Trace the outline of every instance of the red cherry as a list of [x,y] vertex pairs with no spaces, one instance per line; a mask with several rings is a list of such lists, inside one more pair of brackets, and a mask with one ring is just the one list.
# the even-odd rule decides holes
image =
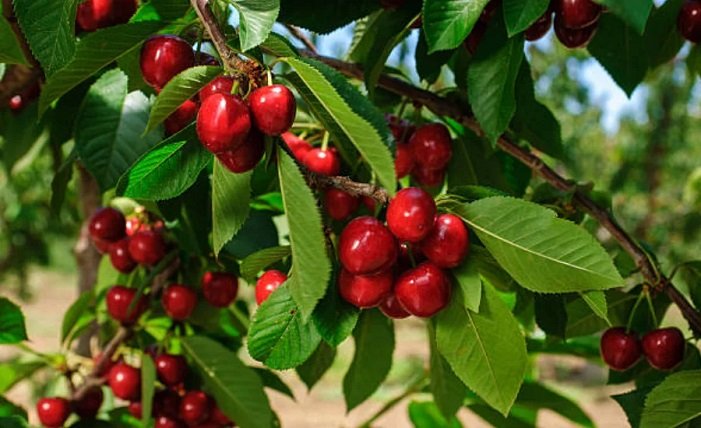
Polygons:
[[632,332],[626,332],[626,329],[622,327],[614,327],[605,331],[601,338],[600,345],[601,354],[604,361],[611,369],[621,371],[627,370],[635,364],[640,358],[642,354],[642,350],[641,345],[636,333]]
[[651,366],[660,370],[670,370],[680,364],[684,357],[685,341],[683,334],[678,328],[671,327],[654,330],[644,335],[642,339],[642,346],[643,352]]
[[189,391],[182,399],[180,405],[180,416],[183,421],[190,425],[194,425],[206,421],[209,417],[213,403],[211,398],[204,391],[195,390],[193,391]]
[[701,42],[701,1],[697,0],[687,0],[684,4],[679,12],[677,20],[677,27],[682,37],[694,43],[698,43]]
[[377,205],[377,204],[376,200],[368,196],[364,196],[360,199],[362,203],[370,213],[374,213],[376,209]]
[[166,416],[158,416],[155,421],[154,428],[186,428],[186,424],[181,421],[177,419]]
[[244,144],[251,128],[251,120],[248,107],[239,97],[230,94],[216,93],[206,98],[202,103],[197,118],[197,134],[203,146],[213,153],[218,153],[235,149]]
[[37,403],[37,414],[40,421],[43,426],[49,428],[61,428],[70,415],[71,411],[69,401],[64,398],[58,397],[50,397],[48,398],[41,398]]
[[448,130],[443,124],[437,123],[420,126],[414,133],[410,139],[409,145],[416,163],[421,167],[435,170],[443,168],[449,163],[452,155],[452,144],[450,134]]
[[232,274],[224,272],[205,272],[202,278],[202,286],[203,294],[208,303],[215,307],[224,308],[229,306],[236,298],[238,290],[238,278]]
[[192,100],[188,99],[174,112],[164,121],[165,126],[166,136],[169,136],[175,134],[183,129],[193,121],[194,121],[197,115],[198,109],[197,103]]
[[269,296],[271,294],[287,280],[287,275],[279,270],[268,270],[257,280],[256,284],[255,293],[256,301],[258,305],[262,304]]
[[93,240],[100,240],[110,242],[114,242],[122,239],[125,235],[125,231],[126,223],[124,215],[120,211],[110,207],[106,207],[98,210],[91,217],[89,225],[89,232]]
[[334,188],[330,188],[325,191],[324,198],[324,205],[330,217],[335,220],[342,221],[349,217],[359,206],[359,199],[344,191]]
[[181,384],[184,380],[187,373],[187,364],[184,358],[178,355],[165,354],[161,354],[156,357],[154,361],[158,378],[165,386],[175,386]]
[[391,290],[393,281],[393,276],[391,270],[383,271],[374,274],[366,275],[355,275],[342,268],[338,282],[339,293],[346,301],[359,308],[371,308],[379,305]]
[[139,399],[141,392],[141,375],[140,370],[121,361],[113,366],[109,373],[107,381],[115,396],[124,400],[135,401]]
[[159,263],[166,254],[167,249],[166,244],[161,233],[151,230],[141,230],[133,235],[130,239],[128,248],[129,253],[133,260],[142,265],[153,266]]
[[339,241],[339,256],[341,263],[350,273],[358,275],[365,275],[389,269],[397,259],[397,244],[391,232],[377,219],[367,216],[363,216],[354,219],[347,225],[341,234]]
[[153,415],[165,416],[176,419],[179,417],[180,397],[177,392],[172,389],[167,389],[156,392],[154,396],[153,403]]
[[571,49],[580,48],[586,46],[593,37],[598,27],[597,23],[592,24],[591,26],[580,29],[570,29],[562,25],[557,16],[555,17],[554,27],[555,33],[559,41],[566,47]]
[[219,66],[221,65],[218,59],[211,55],[207,53],[203,52],[198,52],[200,53],[197,53],[195,61],[196,65],[202,65]]
[[281,136],[283,140],[293,153],[295,158],[299,161],[302,162],[307,153],[313,149],[313,146],[307,142],[303,139],[289,132],[284,132]]
[[412,172],[412,174],[417,183],[424,187],[430,188],[438,186],[442,184],[445,178],[445,169],[441,169],[435,170],[425,168],[420,166],[415,168]]
[[395,319],[401,319],[406,318],[410,316],[410,314],[402,308],[395,296],[394,292],[390,292],[383,301],[380,305],[380,309],[387,317]]
[[541,39],[550,29],[552,25],[552,13],[549,9],[546,13],[539,18],[524,31],[526,41],[535,41]]
[[91,387],[82,398],[74,403],[74,409],[76,414],[82,419],[94,419],[96,416],[103,402],[104,396],[101,387]]
[[460,218],[452,214],[440,214],[436,219],[432,230],[420,244],[420,250],[428,259],[440,268],[453,268],[458,266],[467,254],[469,246],[469,234],[464,224]]
[[444,308],[449,302],[451,294],[451,288],[450,281],[444,272],[434,264],[430,262],[424,262],[416,267],[405,272],[396,280],[394,291],[397,299],[403,308],[411,314],[420,317],[430,317],[434,315]]
[[141,401],[133,401],[128,404],[127,409],[130,414],[134,417],[138,419],[142,419],[142,405]]
[[106,296],[106,303],[108,312],[112,318],[124,325],[129,325],[134,324],[147,308],[147,302],[143,295],[137,303],[131,304],[137,295],[138,290],[119,285],[117,285],[110,288]]
[[257,129],[251,129],[244,143],[235,149],[215,154],[217,158],[226,168],[235,173],[241,173],[249,171],[255,168],[262,158],[265,151],[265,146],[262,134]]
[[414,167],[415,162],[411,151],[409,148],[408,144],[398,143],[396,147],[395,164],[395,174],[398,179],[400,179],[410,174]]
[[20,110],[24,107],[24,103],[23,98],[21,95],[13,95],[8,102],[8,106],[11,110],[16,112]]
[[469,53],[474,55],[487,30],[487,26],[484,21],[481,20],[476,22],[472,30],[463,43]]
[[199,94],[199,98],[201,102],[208,98],[210,96],[218,93],[223,94],[231,94],[234,82],[234,78],[230,76],[219,76],[206,85],[200,90]]
[[128,250],[130,238],[126,237],[110,245],[109,253],[111,262],[114,268],[118,270],[119,272],[127,274],[133,271],[137,264],[131,257]]
[[197,303],[197,296],[194,290],[186,286],[179,284],[170,284],[164,291],[162,297],[162,305],[167,315],[174,320],[182,321],[186,319],[191,315],[195,308]]
[[104,27],[126,23],[136,11],[137,6],[135,0],[88,0],[81,3],[77,9],[77,16],[76,20],[79,28],[85,31],[91,32]]
[[400,119],[393,115],[387,116],[388,125],[397,144],[402,144],[406,143],[415,130],[417,128],[408,122]]
[[313,148],[304,156],[303,163],[310,171],[318,174],[330,176],[337,176],[340,172],[341,164],[339,156],[337,152],[333,147],[326,150],[319,148]]
[[108,254],[110,251],[112,244],[113,243],[108,241],[92,238],[92,242],[94,246],[100,254]]
[[555,6],[556,18],[561,21],[561,25],[570,29],[581,29],[590,26],[598,21],[602,11],[602,6],[590,0],[556,0]]
[[179,37],[171,35],[159,35],[149,38],[143,45],[140,58],[140,65],[143,77],[146,82],[153,87],[159,89],[163,88],[174,76],[189,68],[194,66],[194,53],[189,43]]
[[221,410],[216,404],[214,404],[211,413],[210,418],[208,422],[214,424],[222,426],[228,426],[232,424],[232,422]]
[[293,94],[285,85],[275,84],[276,85],[265,86],[257,89],[249,96],[249,103],[252,116],[256,126],[263,134],[272,136],[282,134],[290,129],[294,121],[296,114],[296,102]]
[[418,242],[425,238],[431,231],[433,227],[436,214],[436,206],[432,196],[420,188],[411,187],[400,190],[389,203],[387,210],[387,224],[391,232],[401,241]]

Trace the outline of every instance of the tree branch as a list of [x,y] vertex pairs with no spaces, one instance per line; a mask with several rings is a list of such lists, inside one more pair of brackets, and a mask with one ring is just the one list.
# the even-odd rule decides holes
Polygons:
[[318,54],[317,49],[313,42],[297,27],[289,24],[285,24],[286,29],[290,32],[291,35],[297,39],[311,52],[316,55]]

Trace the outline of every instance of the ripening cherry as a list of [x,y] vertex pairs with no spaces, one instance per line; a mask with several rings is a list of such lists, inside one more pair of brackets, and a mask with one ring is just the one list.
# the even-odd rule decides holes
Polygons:
[[204,391],[194,390],[186,393],[182,399],[180,405],[180,418],[189,425],[194,425],[205,422],[210,416],[213,401]]
[[382,302],[379,307],[380,309],[387,317],[395,319],[401,319],[409,317],[411,315],[402,307],[398,301],[394,292],[390,290],[390,292],[385,298]]
[[682,362],[686,343],[683,334],[678,328],[671,327],[651,331],[644,335],[642,339],[642,350],[649,364],[653,367],[660,370],[671,370]]
[[290,149],[298,161],[302,162],[307,153],[313,149],[313,146],[303,139],[290,132],[286,132],[281,135],[283,140]]
[[441,268],[453,268],[458,266],[466,256],[469,246],[469,232],[460,218],[452,214],[441,214],[436,217],[432,230],[419,245],[421,252],[425,256],[436,265]]
[[197,118],[196,126],[198,138],[205,148],[214,154],[236,149],[245,143],[251,127],[251,119],[248,108],[241,98],[232,94],[216,93],[209,96],[202,102]]
[[47,398],[42,398],[38,401],[36,406],[38,418],[43,426],[47,428],[61,428],[70,415],[71,412],[69,400],[59,397],[49,397]]
[[434,201],[430,194],[419,188],[415,187],[410,187],[401,190],[396,195],[389,203],[387,210],[387,224],[391,232],[401,241],[418,242],[425,238],[432,230],[436,213],[436,206]]
[[129,241],[129,253],[133,260],[142,265],[153,266],[159,263],[166,254],[167,248],[166,243],[161,233],[155,230],[140,230],[131,237]]
[[591,25],[591,26],[578,29],[571,29],[564,26],[562,24],[556,16],[554,23],[554,27],[555,33],[559,41],[566,47],[572,49],[584,47],[591,41],[598,27],[597,23]]
[[701,1],[697,0],[686,0],[678,14],[677,21],[677,27],[682,37],[694,43],[698,43],[701,42]]
[[183,356],[177,355],[167,354],[163,353],[155,357],[154,362],[158,378],[164,385],[169,387],[181,384],[185,379],[187,372],[187,364]]
[[282,134],[290,129],[294,121],[296,114],[296,101],[292,92],[284,85],[276,84],[258,88],[250,94],[248,101],[250,106],[251,114],[255,125],[263,134],[273,136]]
[[408,270],[399,276],[394,287],[394,293],[401,306],[408,312],[413,315],[420,317],[430,317],[434,315],[444,308],[449,303],[451,294],[451,286],[450,281],[446,274],[431,261],[422,263],[415,268]]
[[230,76],[218,76],[213,80],[202,88],[199,93],[199,98],[201,102],[202,102],[210,96],[218,93],[221,94],[231,94],[233,88],[234,82],[234,78]]
[[114,268],[120,272],[126,274],[132,272],[137,265],[129,253],[129,238],[126,237],[110,245],[109,252],[111,262]]
[[411,151],[408,144],[401,143],[397,143],[395,155],[395,174],[398,179],[400,179],[410,174],[414,167],[415,162]]
[[106,303],[108,312],[112,318],[124,325],[130,325],[134,324],[147,308],[147,301],[142,295],[137,303],[132,303],[137,296],[137,290],[120,285],[115,285],[109,289],[106,295]]
[[328,188],[324,194],[324,206],[330,217],[335,220],[342,221],[349,217],[359,206],[359,199],[351,195],[348,193],[336,188]]
[[414,160],[418,166],[429,169],[434,170],[445,168],[448,164],[452,156],[452,142],[450,134],[447,128],[443,124],[437,123],[420,126],[412,135],[409,141],[409,146],[412,152]]
[[141,50],[140,63],[141,70],[144,80],[151,86],[157,89],[161,89],[176,75],[189,68],[194,66],[194,53],[189,43],[179,37],[172,35],[158,35],[150,38],[145,42]]
[[607,365],[613,370],[622,371],[626,370],[633,366],[640,358],[642,354],[642,348],[636,332],[627,332],[624,327],[614,327],[605,331],[601,338],[600,347],[602,358]]
[[101,387],[97,386],[89,389],[80,400],[74,402],[74,412],[82,419],[94,419],[99,411],[99,410],[102,405],[104,397]]
[[190,99],[188,99],[174,112],[166,118],[164,122],[165,128],[165,135],[170,136],[175,134],[183,129],[195,120],[199,108],[196,102]]
[[540,39],[545,36],[552,26],[552,13],[549,9],[545,14],[540,17],[524,31],[526,41],[535,41]]
[[197,296],[194,290],[184,285],[178,284],[170,284],[164,291],[161,299],[163,307],[167,315],[171,318],[178,321],[182,321],[186,319],[191,315],[195,308],[197,303]]
[[124,400],[135,401],[139,399],[141,394],[141,375],[140,370],[123,362],[119,362],[113,366],[108,375],[107,380],[109,386],[115,396]]
[[262,134],[256,129],[251,129],[244,143],[235,149],[222,152],[216,154],[217,159],[229,170],[234,173],[241,173],[249,171],[255,168],[265,154],[265,144]]
[[137,5],[134,0],[87,0],[78,5],[76,21],[78,28],[84,31],[91,32],[101,28],[126,23],[136,11]]
[[378,220],[373,217],[363,216],[354,219],[344,228],[339,240],[339,257],[342,265],[351,273],[357,275],[365,275],[389,269],[395,262],[397,258],[397,244],[391,232]]
[[279,270],[268,270],[257,280],[255,290],[256,303],[259,305],[263,303],[269,296],[287,280],[287,275]]
[[89,225],[89,231],[91,238],[95,241],[115,242],[123,238],[126,233],[126,221],[124,216],[120,211],[110,207],[104,207],[96,211],[91,217]]
[[562,26],[571,29],[581,29],[588,27],[597,22],[602,12],[602,6],[590,0],[556,0],[555,7],[556,18],[560,21]]
[[238,278],[233,274],[225,272],[208,272],[204,273],[201,283],[204,297],[207,302],[213,306],[220,308],[228,307],[236,298],[238,291]]
[[339,294],[349,303],[361,309],[375,307],[379,305],[391,291],[393,282],[393,276],[391,269],[368,275],[354,275],[343,268],[339,274],[338,285]]
[[331,176],[335,176],[340,173],[341,163],[337,150],[333,148],[324,149],[320,148],[312,148],[303,158],[302,163],[312,172],[322,175]]

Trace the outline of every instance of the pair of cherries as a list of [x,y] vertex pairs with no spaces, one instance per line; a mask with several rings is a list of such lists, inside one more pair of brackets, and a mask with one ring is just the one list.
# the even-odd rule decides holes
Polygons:
[[79,400],[72,402],[63,397],[44,397],[38,400],[36,407],[37,415],[42,426],[49,428],[62,428],[73,411],[81,420],[87,420],[94,419],[103,403],[104,397],[101,387],[93,387],[85,393],[83,397]]
[[444,181],[445,171],[452,156],[452,141],[449,131],[443,124],[437,123],[423,125],[417,128],[412,125],[393,116],[388,116],[388,124],[396,142],[395,165],[395,175],[399,179],[411,174],[415,181],[423,186],[430,187],[438,186]]
[[685,340],[681,331],[675,327],[658,329],[648,332],[640,340],[637,334],[622,327],[615,327],[607,330],[602,336],[600,344],[602,359],[611,369],[621,371],[631,368],[644,355],[650,365],[658,370],[671,370],[683,361],[685,346]]

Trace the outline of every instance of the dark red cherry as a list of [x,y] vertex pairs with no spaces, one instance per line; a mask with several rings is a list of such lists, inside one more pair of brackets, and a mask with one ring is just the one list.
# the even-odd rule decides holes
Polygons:
[[78,5],[76,22],[78,26],[81,30],[91,32],[104,27],[126,23],[136,11],[137,6],[135,0],[87,0]]
[[222,94],[231,94],[234,82],[233,77],[229,76],[219,76],[206,85],[200,90],[199,94],[199,98],[201,102],[208,98],[210,96],[217,93]]
[[212,408],[212,411],[208,422],[214,424],[221,426],[228,426],[232,424],[232,422],[221,410],[215,403]]
[[154,230],[141,230],[133,235],[130,239],[128,250],[133,260],[142,265],[151,266],[158,264],[165,255],[167,250],[166,244],[161,233]]
[[560,21],[562,26],[571,29],[581,29],[590,26],[598,21],[602,11],[602,6],[590,0],[556,0],[555,7],[556,18]]
[[255,290],[255,297],[258,305],[262,304],[269,296],[271,294],[287,280],[287,275],[281,271],[275,270],[268,270],[257,280]]
[[409,139],[413,133],[417,128],[411,124],[407,121],[399,118],[393,115],[387,115],[386,118],[389,127],[395,140],[398,144],[403,143],[407,143]]
[[229,94],[217,93],[207,97],[202,103],[197,118],[196,126],[199,139],[205,148],[213,153],[219,153],[236,149],[245,143],[251,127],[251,120],[248,107],[240,97]]
[[401,241],[418,242],[425,238],[432,230],[436,213],[436,206],[434,201],[430,194],[419,188],[415,187],[410,187],[401,190],[396,195],[389,203],[387,210],[387,224],[391,232]]
[[290,129],[295,119],[296,113],[296,102],[293,93],[284,85],[276,84],[259,88],[252,92],[248,100],[253,120],[256,126],[263,134],[273,136],[282,134]]
[[[177,419],[179,416],[179,411],[181,398],[175,389],[165,389],[155,393],[153,400],[153,414],[165,416]],[[174,387],[178,385],[174,383]]]
[[189,43],[179,37],[171,35],[158,35],[150,38],[145,42],[141,50],[140,65],[143,77],[146,82],[153,87],[159,89],[163,88],[172,78],[186,69],[194,66],[194,53]]
[[211,55],[205,52],[196,53],[195,64],[199,65],[220,66],[221,65],[218,59]]
[[155,365],[158,378],[165,386],[175,386],[181,384],[184,380],[187,373],[187,364],[185,360],[182,356],[169,354],[159,354],[154,360]]
[[398,179],[400,179],[410,174],[414,167],[415,162],[411,151],[408,144],[398,143],[396,147],[395,164],[395,174]]
[[197,296],[194,290],[186,286],[179,284],[170,284],[164,291],[161,299],[164,310],[169,317],[175,320],[181,321],[186,319],[191,315],[195,308],[197,303]]
[[540,39],[547,34],[550,29],[552,25],[552,13],[549,9],[546,13],[539,18],[525,30],[525,39],[528,41],[535,41]]
[[640,358],[642,354],[642,350],[640,340],[635,332],[626,332],[626,329],[622,327],[614,327],[605,331],[601,338],[600,345],[601,356],[604,361],[611,369],[621,371],[627,370],[635,364]]
[[110,288],[106,295],[106,303],[108,312],[112,318],[124,325],[129,325],[134,324],[147,308],[147,300],[142,296],[138,302],[132,304],[137,295],[137,290],[132,288],[128,288],[124,286],[117,285]]
[[99,410],[102,405],[104,397],[101,387],[91,387],[80,400],[74,402],[74,412],[82,419],[94,419],[99,411]]
[[199,107],[195,101],[188,99],[174,112],[164,121],[166,137],[177,133],[195,120]]
[[281,136],[283,140],[290,149],[298,161],[302,162],[307,153],[313,149],[313,146],[307,142],[303,139],[289,132],[284,132]]
[[194,390],[188,392],[182,399],[180,405],[180,418],[189,425],[194,425],[205,422],[209,418],[213,405],[212,400],[204,391]]
[[591,26],[580,29],[570,29],[561,25],[556,15],[554,26],[555,33],[559,41],[566,47],[571,49],[580,48],[586,46],[593,37],[598,27],[597,23],[592,24]]
[[677,27],[682,37],[694,43],[698,43],[701,42],[701,1],[697,0],[687,0],[684,4],[679,12],[677,19]]
[[326,150],[319,148],[312,148],[304,157],[302,162],[309,170],[315,173],[328,176],[337,176],[340,172],[341,164],[339,156],[335,148],[330,148]]
[[393,291],[391,291],[385,298],[380,305],[380,309],[387,317],[395,319],[401,319],[409,317],[410,315],[407,311],[402,308],[397,299]]
[[346,301],[359,308],[369,308],[378,306],[392,289],[393,279],[393,275],[391,269],[374,274],[364,275],[355,275],[342,268],[338,281],[338,285],[339,293]]
[[91,217],[89,225],[89,232],[93,240],[100,240],[110,242],[115,242],[123,238],[126,233],[126,221],[124,216],[120,211],[110,207],[106,207],[98,210]]
[[349,217],[359,206],[359,199],[344,191],[334,188],[330,188],[325,191],[324,198],[324,205],[330,217],[335,220],[342,221]]
[[452,214],[442,214],[436,217],[434,225],[431,231],[420,244],[420,250],[428,259],[440,268],[453,268],[458,266],[466,256],[469,246],[469,234],[464,224],[460,218]]
[[110,245],[109,252],[111,262],[114,268],[120,272],[127,274],[133,271],[137,264],[132,258],[128,250],[130,238],[126,237]]
[[380,5],[385,9],[397,9],[401,7],[405,4],[406,0],[380,0]]
[[21,110],[24,106],[24,101],[22,96],[20,95],[13,95],[8,102],[8,106],[11,110],[16,112]]
[[142,405],[141,401],[133,401],[128,404],[127,409],[130,414],[134,417],[138,419],[141,419],[143,414],[142,409]]
[[374,213],[376,209],[377,205],[377,204],[376,200],[368,196],[364,196],[361,198],[361,202],[370,213]]
[[251,129],[244,143],[235,149],[222,152],[216,154],[217,158],[226,168],[235,173],[241,173],[249,171],[255,168],[262,158],[265,152],[265,145],[263,137],[257,129]]
[[155,420],[154,428],[186,428],[186,424],[183,422],[176,418],[165,416],[158,416]]
[[338,245],[341,264],[351,273],[357,275],[365,275],[389,269],[395,262],[397,258],[397,244],[391,232],[378,220],[373,217],[363,216],[354,219],[347,225],[341,234]]
[[436,123],[420,126],[414,133],[410,139],[409,144],[411,150],[415,161],[418,166],[434,170],[446,167],[450,160],[452,155],[452,143],[450,134],[448,130],[443,124]]
[[47,398],[42,398],[36,403],[37,415],[42,425],[47,428],[61,428],[70,415],[71,412],[69,400],[59,397],[49,397]]
[[444,181],[445,177],[445,169],[441,168],[436,170],[429,169],[418,166],[412,171],[412,175],[416,182],[422,186],[427,188],[431,188],[442,185]]
[[685,340],[683,334],[678,328],[671,327],[654,330],[644,335],[642,339],[642,346],[643,352],[649,364],[653,367],[660,370],[671,370],[682,362],[684,356],[685,344]]
[[465,40],[464,40],[463,44],[467,49],[470,54],[475,54],[487,30],[487,24],[481,20],[476,22],[472,30]]
[[121,362],[114,365],[110,371],[107,380],[110,387],[115,396],[124,400],[131,401],[135,401],[140,398],[141,390],[141,375],[140,370],[123,362]]
[[201,280],[203,293],[206,301],[213,306],[221,308],[228,307],[236,298],[238,291],[238,278],[233,274],[225,272],[205,272]]
[[441,269],[431,262],[423,262],[415,268],[410,269],[400,275],[395,284],[394,291],[397,299],[403,308],[411,314],[420,317],[430,317],[434,315],[444,308],[449,303],[451,294],[451,286],[449,278]]
[[502,0],[492,0],[487,3],[482,12],[479,18],[481,21],[488,22],[493,18]]

